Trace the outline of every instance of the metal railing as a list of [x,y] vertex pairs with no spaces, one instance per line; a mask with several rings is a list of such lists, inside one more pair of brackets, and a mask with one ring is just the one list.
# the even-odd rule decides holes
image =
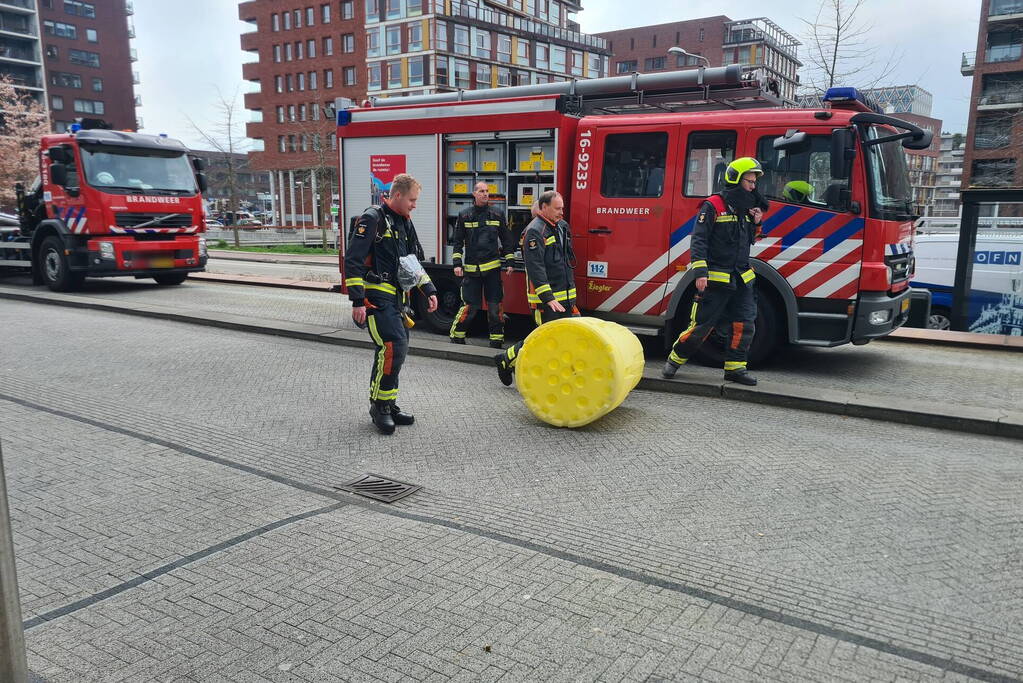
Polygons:
[[599,37],[555,26],[550,24],[521,17],[485,7],[476,7],[455,1],[450,4],[450,13],[446,8],[443,0],[435,0],[434,9],[436,14],[469,19],[480,22],[565,41],[578,45],[598,50],[607,50],[607,41]]
[[17,7],[25,9],[35,9],[35,4],[33,0],[0,0],[0,9],[5,5]]
[[989,17],[1023,13],[1023,0],[992,0],[989,10]]
[[1023,53],[1023,44],[1013,44],[986,48],[985,57],[985,63],[995,63],[1019,60]]
[[962,53],[961,69],[965,70],[967,69],[971,70],[975,67],[976,59],[976,51],[971,51]]
[[0,44],[0,58],[15,59],[26,61],[34,62],[38,63],[40,61],[34,49],[22,48],[11,45]]

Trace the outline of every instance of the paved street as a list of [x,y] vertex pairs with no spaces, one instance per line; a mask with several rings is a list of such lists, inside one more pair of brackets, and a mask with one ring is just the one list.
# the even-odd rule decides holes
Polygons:
[[[220,258],[211,256],[206,268],[208,273],[267,277],[320,282],[338,283],[340,279],[336,256],[332,263],[296,262],[304,258],[296,259],[295,263],[287,262],[267,262],[234,258]],[[275,258],[288,259],[286,254]]]
[[[374,432],[365,413],[370,351],[29,303],[0,301],[6,351],[0,363],[0,399],[30,666],[47,681],[118,680],[272,681],[377,680],[1017,680],[1023,677],[1023,447],[1020,442],[706,398],[634,392],[616,412],[583,430],[554,430],[534,421],[514,390],[501,387],[489,368],[416,357],[403,374],[401,404],[417,413],[418,423],[387,439]],[[200,305],[345,324],[347,313],[335,295],[196,284],[169,291],[140,282],[91,284],[87,296],[165,298]],[[366,503],[332,488],[367,471],[422,485],[423,490],[389,507]],[[908,362],[928,347],[881,343],[858,349],[858,364]],[[943,373],[969,364],[945,349]]]

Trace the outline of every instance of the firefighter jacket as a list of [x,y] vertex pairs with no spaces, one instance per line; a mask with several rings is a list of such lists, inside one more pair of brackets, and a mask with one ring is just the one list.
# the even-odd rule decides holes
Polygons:
[[501,214],[489,206],[478,206],[474,204],[459,213],[455,226],[452,242],[454,248],[453,263],[455,267],[463,267],[467,276],[478,276],[482,273],[502,267],[502,260],[504,265],[512,266],[514,258],[514,250],[513,241]]
[[[424,256],[411,219],[401,216],[393,211],[385,204],[379,207],[373,205],[359,217],[350,233],[344,263],[344,282],[353,306],[364,306],[367,294],[397,297],[402,291],[398,281],[399,258],[413,253],[422,261]],[[427,275],[423,274],[418,286],[425,297],[436,293],[436,289]]]
[[571,243],[570,229],[567,223],[560,221],[557,225],[553,225],[540,216],[536,216],[528,225],[523,234],[523,244],[522,248],[527,278],[527,296],[529,303],[535,307],[556,300],[560,302],[575,302],[576,293],[573,269],[576,263]]
[[733,210],[720,195],[715,195],[702,204],[692,235],[690,268],[696,278],[707,277],[710,284],[735,288],[739,279],[746,283],[752,282],[755,276],[750,264],[750,248],[760,236],[760,225],[755,223],[748,213]]

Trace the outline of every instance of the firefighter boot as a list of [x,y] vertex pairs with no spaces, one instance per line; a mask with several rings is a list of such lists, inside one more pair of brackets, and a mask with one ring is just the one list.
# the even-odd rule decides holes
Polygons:
[[394,424],[400,426],[405,426],[412,425],[415,421],[415,417],[410,413],[403,412],[397,405],[392,402],[391,407],[391,414]]
[[395,430],[396,424],[391,411],[391,405],[389,401],[372,401],[370,409],[370,415],[374,424],[380,432],[386,435],[392,434]]
[[662,369],[662,377],[666,379],[672,379],[675,375],[680,365],[670,360],[667,360],[664,365]]
[[505,386],[511,386],[513,379],[513,369],[507,365],[505,354],[499,354],[494,357],[494,362],[496,366],[500,380]]
[[490,348],[497,349],[502,349],[503,347],[503,342],[498,340],[490,340],[489,344]]
[[757,379],[752,375],[748,373],[744,368],[740,370],[728,371],[724,371],[724,378],[726,381],[730,381],[749,386],[753,386],[757,385]]
[[457,337],[450,337],[450,342],[454,344],[464,345],[467,343],[466,342],[465,338]]

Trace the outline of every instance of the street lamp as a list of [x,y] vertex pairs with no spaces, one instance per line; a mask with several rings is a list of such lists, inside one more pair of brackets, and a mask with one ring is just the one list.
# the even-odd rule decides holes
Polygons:
[[710,63],[709,59],[704,56],[690,53],[680,47],[675,46],[668,49],[668,54],[679,55],[699,59],[705,62],[707,67],[710,67]]
[[304,185],[303,181],[298,181],[297,184],[300,190],[300,206],[302,226],[302,246],[305,247],[306,237],[305,215],[304,211],[305,209],[304,202]]

